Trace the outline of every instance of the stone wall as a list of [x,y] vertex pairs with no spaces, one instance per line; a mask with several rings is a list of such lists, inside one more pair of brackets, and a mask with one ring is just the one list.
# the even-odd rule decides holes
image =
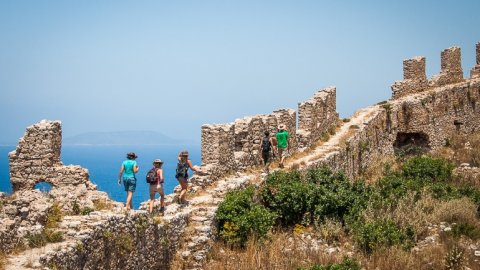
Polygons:
[[418,92],[424,91],[428,87],[428,83],[425,70],[426,58],[424,57],[416,57],[411,59],[407,59],[403,61],[403,68],[404,80],[395,82],[392,86],[393,98],[397,98],[408,95],[413,93]]
[[480,77],[480,42],[476,44],[476,65],[472,68],[471,73],[471,78],[476,78]]
[[274,137],[280,124],[284,124],[290,136],[289,142],[290,154],[298,150],[309,146],[319,138],[322,134],[335,127],[338,121],[338,114],[336,111],[336,90],[333,86],[317,92],[312,99],[299,104],[299,125],[300,129],[297,130],[297,112],[292,109],[282,109],[276,110],[267,115],[257,115],[236,119],[233,123],[220,125],[206,125],[202,126],[202,163],[211,175],[221,175],[226,171],[244,170],[248,167],[262,164],[262,160],[260,151],[261,143],[265,131],[270,131],[270,136]]
[[[24,135],[19,141],[17,148],[9,154],[10,164],[10,179],[14,192],[12,196],[5,196],[2,200],[2,206],[0,210],[0,251],[7,252],[27,244],[26,234],[41,233],[45,225],[47,215],[53,205],[60,208],[63,213],[72,213],[76,210],[88,208],[94,210],[96,203],[109,204],[112,208],[121,206],[121,204],[111,201],[106,193],[96,190],[96,186],[90,181],[87,169],[75,165],[64,166],[60,160],[62,136],[60,121],[51,121],[43,120],[38,123],[28,127]],[[36,183],[45,182],[52,185],[52,189],[47,193],[34,189]]]
[[61,125],[60,121],[50,121],[42,120],[42,121],[27,128],[23,137],[21,138],[15,151],[9,152],[10,166],[10,180],[13,187],[13,191],[26,190],[32,190],[36,183],[45,182],[50,184],[54,187],[86,185],[90,189],[94,190],[95,188],[90,181],[88,170],[81,167],[72,165],[64,166],[60,160],[62,138]]
[[430,86],[435,87],[441,86],[454,83],[461,82],[463,79],[463,71],[461,65],[461,52],[460,48],[456,47],[453,47],[446,49],[441,52],[441,69],[440,74],[433,76],[429,84]]
[[330,87],[321,90],[315,93],[314,97],[304,102],[298,104],[298,124],[297,139],[299,148],[305,148],[310,146],[314,142],[318,140],[324,133],[331,132],[331,129],[336,127],[339,117],[336,111],[336,87]]
[[106,220],[102,219],[93,229],[85,231],[79,231],[79,242],[71,247],[66,247],[60,250],[43,255],[40,259],[41,265],[47,265],[51,269],[106,269],[170,269],[170,265],[179,241],[179,236],[186,225],[186,220],[182,217],[170,220],[168,224],[157,222],[145,212],[139,212],[131,215],[113,214],[107,214],[99,212],[94,213],[98,215],[107,215]]

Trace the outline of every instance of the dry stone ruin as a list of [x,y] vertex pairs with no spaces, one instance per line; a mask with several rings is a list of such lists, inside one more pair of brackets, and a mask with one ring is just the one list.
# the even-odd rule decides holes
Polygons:
[[[245,117],[226,124],[208,124],[202,126],[202,167],[209,174],[201,176],[195,175],[190,182],[190,206],[181,206],[174,202],[175,195],[166,196],[166,216],[151,218],[145,211],[123,212],[120,204],[108,200],[105,194],[95,190],[89,179],[87,170],[77,166],[65,166],[60,162],[61,142],[61,126],[59,121],[43,121],[28,128],[15,151],[10,154],[11,179],[15,194],[8,196],[0,193],[0,249],[7,253],[26,238],[27,232],[42,231],[49,209],[56,203],[66,213],[58,229],[66,234],[64,241],[55,245],[49,244],[42,250],[35,250],[9,255],[7,269],[28,269],[32,266],[62,269],[202,269],[215,235],[215,212],[227,191],[244,188],[248,184],[257,184],[263,179],[249,169],[261,163],[260,145],[265,129],[274,135],[279,124],[285,124],[291,136],[291,156],[286,165],[303,170],[326,165],[353,177],[373,166],[379,158],[391,155],[408,147],[436,148],[444,145],[448,136],[453,133],[469,133],[480,130],[480,42],[476,46],[476,65],[472,68],[468,79],[463,78],[460,47],[453,47],[442,51],[440,73],[428,80],[425,70],[426,59],[422,56],[403,61],[403,79],[392,84],[392,99],[360,110],[347,121],[340,121],[336,108],[336,87],[321,89],[310,100],[298,103],[298,110],[278,109],[270,114]],[[74,200],[84,206],[93,205],[101,197],[115,206],[106,210],[97,210],[86,215],[76,215],[71,212]],[[42,181],[52,184],[53,190],[47,195],[33,189],[35,184]],[[161,260],[142,255],[155,246],[158,250]],[[34,254],[37,260],[28,263],[27,254]],[[295,159],[295,153],[304,152]],[[144,203],[140,209],[147,209]]]

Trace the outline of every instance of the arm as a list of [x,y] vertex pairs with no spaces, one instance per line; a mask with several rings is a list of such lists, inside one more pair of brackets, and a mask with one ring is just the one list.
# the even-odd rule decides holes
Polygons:
[[118,178],[118,184],[120,185],[122,180],[122,176],[124,171],[124,167],[122,163],[122,166],[121,166]]
[[200,172],[200,170],[196,169],[192,164],[191,160],[188,160],[187,163],[190,169],[195,172]]
[[136,173],[140,170],[139,169],[137,162],[136,161],[133,167],[133,172]]
[[163,169],[158,169],[157,171],[157,175],[160,182],[160,183],[163,182],[164,179],[163,174]]

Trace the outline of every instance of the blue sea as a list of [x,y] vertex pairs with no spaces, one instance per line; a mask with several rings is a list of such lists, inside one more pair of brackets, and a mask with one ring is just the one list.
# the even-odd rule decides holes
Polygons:
[[[200,165],[201,160],[200,145],[160,145],[158,146],[62,146],[61,160],[66,165],[79,165],[89,170],[91,181],[97,185],[99,190],[107,192],[110,197],[114,200],[124,202],[126,197],[126,193],[123,188],[123,185],[119,186],[117,182],[119,171],[122,163],[126,158],[126,153],[131,152],[135,152],[138,156],[137,160],[140,170],[137,176],[137,188],[133,198],[133,203],[135,208],[139,208],[140,202],[149,200],[148,185],[145,180],[145,175],[152,166],[152,161],[157,158],[162,159],[165,178],[164,186],[166,194],[172,193],[174,188],[178,183],[174,177],[178,153],[184,149],[189,151],[193,165]],[[8,193],[12,193],[12,189],[9,179],[9,172],[8,153],[14,150],[16,146],[0,146],[0,191]]]

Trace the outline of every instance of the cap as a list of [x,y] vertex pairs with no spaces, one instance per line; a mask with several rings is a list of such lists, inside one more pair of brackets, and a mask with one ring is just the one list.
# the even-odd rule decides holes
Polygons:
[[180,154],[180,156],[188,156],[189,154],[187,150],[183,150]]
[[163,161],[159,159],[155,159],[153,162],[153,164],[163,164]]

